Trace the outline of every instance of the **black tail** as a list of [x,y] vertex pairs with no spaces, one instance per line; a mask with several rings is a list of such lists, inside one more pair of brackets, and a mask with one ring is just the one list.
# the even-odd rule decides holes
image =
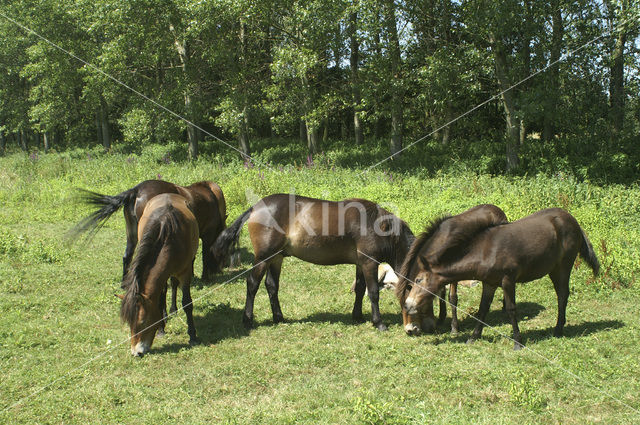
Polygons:
[[78,223],[70,232],[72,239],[76,239],[81,233],[89,233],[90,237],[103,226],[113,213],[114,213],[124,206],[126,208],[133,204],[137,193],[136,188],[132,188],[117,195],[113,196],[106,195],[82,189],[78,189],[80,193],[80,200],[87,204],[97,207],[98,209]]
[[227,228],[219,235],[211,249],[211,253],[218,264],[222,264],[223,259],[227,256],[232,245],[237,245],[241,230],[244,224],[248,219],[254,207],[250,207],[239,217],[234,221],[232,225]]
[[583,238],[583,243],[580,249],[580,256],[589,264],[592,269],[595,276],[599,274],[600,265],[592,246],[589,240],[583,230],[581,229],[582,234]]

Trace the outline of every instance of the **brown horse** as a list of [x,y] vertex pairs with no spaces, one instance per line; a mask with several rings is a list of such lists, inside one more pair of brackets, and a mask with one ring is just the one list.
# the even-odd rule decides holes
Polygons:
[[[566,320],[565,314],[569,293],[569,281],[572,267],[578,253],[587,262],[597,276],[599,269],[599,262],[587,237],[573,216],[559,208],[542,210],[512,223],[493,226],[476,233],[461,234],[462,238],[453,238],[446,244],[448,253],[443,257],[434,259],[428,255],[431,244],[430,233],[446,223],[446,219],[435,222],[425,237],[417,241],[406,261],[417,264],[404,276],[415,282],[405,299],[404,307],[409,314],[415,313],[423,304],[432,302],[433,295],[449,282],[465,279],[478,279],[484,283],[478,315],[478,322],[468,342],[471,343],[481,336],[486,315],[490,307],[496,288],[502,286],[505,306],[513,328],[514,349],[523,348],[516,317],[515,286],[516,282],[527,282],[549,275],[554,285],[558,302],[558,316],[554,334],[561,337]],[[405,288],[399,288],[400,293],[404,293]],[[409,285],[406,280],[401,285]]]
[[352,264],[356,265],[355,299],[352,316],[355,321],[363,321],[362,304],[366,286],[371,303],[373,325],[380,330],[387,330],[382,322],[378,305],[379,295],[377,272],[379,262],[386,262],[396,268],[401,264],[414,238],[412,233],[404,221],[372,202],[361,199],[349,199],[337,202],[315,199],[295,195],[275,194],[264,198],[246,211],[227,229],[222,233],[214,245],[212,253],[218,260],[227,254],[231,245],[237,242],[242,226],[248,221],[248,229],[254,252],[254,266],[247,278],[247,294],[243,322],[246,327],[253,326],[253,311],[254,299],[260,283],[266,272],[266,285],[270,300],[274,323],[284,321],[278,298],[279,279],[283,257],[293,256],[312,263],[321,265]]
[[[418,237],[413,244],[401,269],[399,282],[396,286],[396,294],[400,300],[405,331],[410,335],[417,335],[423,332],[429,332],[435,329],[435,321],[432,300],[421,304],[420,308],[409,314],[405,306],[407,296],[412,287],[412,283],[408,279],[417,274],[418,265],[415,261],[419,254],[433,263],[444,261],[452,255],[452,248],[468,237],[489,227],[508,222],[506,215],[499,207],[489,204],[483,204],[471,208],[455,216],[445,216],[439,219],[425,232]],[[452,307],[452,313],[451,332],[455,334],[458,330],[457,309],[457,284],[454,280],[450,285],[449,302]],[[440,310],[438,324],[442,323],[446,317],[445,289],[443,285],[439,290]]]
[[189,206],[189,200],[177,194],[160,194],[148,201],[139,221],[138,236],[139,243],[132,262],[123,282],[126,292],[122,299],[120,315],[122,320],[129,324],[131,333],[131,354],[139,357],[149,351],[157,330],[163,326],[165,319],[162,310],[162,297],[166,294],[167,282],[170,278],[175,286],[180,286],[182,290],[182,305],[187,317],[188,332],[191,344],[197,342],[196,333],[192,313],[193,308],[190,293],[190,285],[193,275],[193,265],[198,246],[198,223]]
[[209,278],[213,274],[221,271],[222,264],[213,262],[211,256],[206,254],[221,232],[225,229],[226,213],[226,203],[221,189],[216,183],[209,181],[201,181],[185,187],[161,180],[146,180],[134,187],[114,196],[105,195],[89,191],[82,190],[83,196],[85,202],[98,207],[91,215],[84,219],[72,230],[72,234],[77,235],[83,232],[96,232],[112,214],[122,207],[126,224],[127,242],[123,260],[123,278],[126,274],[138,240],[138,223],[148,201],[158,194],[169,193],[179,194],[187,199],[198,223],[199,233],[203,246],[203,254],[202,258],[203,270],[202,275],[203,279]]

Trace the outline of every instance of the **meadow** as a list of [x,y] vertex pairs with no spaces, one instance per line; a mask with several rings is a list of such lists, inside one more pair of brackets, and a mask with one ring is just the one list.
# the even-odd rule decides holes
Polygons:
[[[0,418],[2,423],[306,423],[401,424],[450,423],[640,423],[640,282],[640,188],[634,183],[612,184],[561,171],[513,176],[494,175],[480,163],[453,161],[447,168],[410,166],[401,162],[363,172],[373,161],[363,155],[359,165],[345,166],[349,159],[330,151],[312,158],[292,160],[293,154],[273,149],[251,165],[219,154],[203,155],[195,162],[184,161],[171,146],[150,146],[137,152],[103,153],[96,149],[44,154],[11,153],[0,158]],[[118,318],[122,253],[125,245],[124,221],[118,213],[91,239],[71,244],[65,234],[91,210],[77,201],[77,187],[114,195],[152,177],[183,184],[210,178],[224,189],[230,222],[259,198],[278,191],[336,200],[355,196],[373,200],[395,212],[418,234],[431,219],[446,213],[457,213],[479,203],[495,203],[513,220],[547,207],[563,207],[573,214],[591,239],[602,266],[598,278],[578,259],[572,275],[565,338],[552,338],[557,311],[555,294],[549,278],[519,285],[516,291],[521,332],[527,349],[513,352],[508,319],[500,310],[501,294],[496,295],[482,339],[470,347],[464,343],[476,322],[471,316],[479,305],[480,287],[460,289],[461,333],[455,337],[448,334],[449,319],[437,334],[410,338],[403,332],[399,306],[393,292],[382,292],[380,308],[389,332],[377,332],[370,323],[355,324],[351,321],[353,266],[318,267],[289,257],[284,261],[279,296],[287,323],[273,325],[267,294],[262,285],[255,302],[256,328],[246,332],[240,321],[246,292],[243,272],[251,268],[252,256],[246,230],[241,235],[242,263],[209,281],[200,280],[201,263],[196,261],[196,278],[192,285],[195,323],[202,344],[190,348],[182,311],[168,322],[166,337],[156,339],[150,354],[139,360],[129,355],[128,328]],[[370,305],[365,298],[364,317],[370,317]]]

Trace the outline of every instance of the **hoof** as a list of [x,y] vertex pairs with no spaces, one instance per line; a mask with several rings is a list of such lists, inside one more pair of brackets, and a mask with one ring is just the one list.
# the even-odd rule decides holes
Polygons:
[[274,324],[283,323],[285,322],[285,320],[283,316],[276,316],[272,318],[274,319],[273,320]]
[[374,326],[377,328],[378,332],[379,331],[383,332],[388,330],[387,326],[385,324],[381,323],[377,325]]
[[191,337],[189,341],[189,345],[192,346],[198,345],[202,342],[196,337]]
[[467,345],[469,345],[473,344],[476,340],[475,338],[469,338],[466,342]]
[[554,337],[563,337],[563,330],[561,329],[557,329],[557,327],[554,331]]
[[518,351],[524,348],[524,346],[523,344],[519,342],[515,342],[514,345],[513,349],[514,351]]
[[450,335],[451,334],[453,336],[459,335],[458,334],[458,330],[456,329],[451,329]]
[[363,315],[361,314],[359,315],[352,315],[352,320],[356,323],[361,323],[365,322],[365,319]]
[[243,317],[243,324],[244,328],[248,330],[253,328],[253,319],[248,319],[250,318]]

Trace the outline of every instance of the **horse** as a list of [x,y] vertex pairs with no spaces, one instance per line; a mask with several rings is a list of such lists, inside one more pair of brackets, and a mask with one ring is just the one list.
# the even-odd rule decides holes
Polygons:
[[372,323],[378,330],[383,331],[387,329],[381,318],[379,309],[378,264],[385,261],[394,267],[399,267],[414,239],[413,234],[405,222],[373,202],[362,199],[347,199],[336,202],[289,194],[274,194],[264,198],[241,214],[219,237],[210,253],[218,260],[228,254],[230,246],[236,244],[244,223],[248,221],[248,229],[254,253],[253,267],[247,278],[247,294],[242,324],[247,328],[253,327],[253,311],[254,299],[261,281],[266,272],[266,286],[270,300],[274,323],[284,321],[278,298],[279,280],[283,258],[293,256],[305,261],[320,265],[352,264],[356,266],[355,300],[352,315],[353,321],[363,321],[362,302],[366,287],[372,308]]
[[[210,256],[206,254],[219,235],[226,227],[226,205],[223,193],[218,184],[210,181],[200,181],[185,187],[161,180],[146,180],[131,188],[114,196],[106,195],[81,189],[81,196],[85,203],[98,207],[93,213],[77,224],[70,234],[76,236],[84,232],[94,232],[104,225],[111,215],[122,207],[124,214],[126,225],[127,242],[123,259],[123,278],[126,274],[138,240],[138,223],[148,201],[157,195],[165,193],[179,194],[188,200],[190,207],[198,222],[199,232],[203,247],[202,262],[203,266],[202,279],[208,279],[215,273],[221,272],[222,263],[212,262]],[[172,305],[175,306],[175,299]]]
[[[426,236],[417,240],[406,260],[408,264],[415,264],[407,274],[407,279],[399,285],[407,287],[409,279],[415,282],[405,299],[404,307],[409,314],[415,313],[424,303],[430,303],[434,293],[449,282],[465,279],[477,279],[482,281],[482,294],[475,329],[467,342],[472,343],[481,336],[486,315],[490,307],[496,289],[499,285],[503,289],[505,309],[511,321],[515,351],[522,348],[522,341],[516,317],[515,283],[527,282],[549,275],[553,283],[557,297],[558,313],[554,336],[559,337],[563,335],[569,291],[569,281],[572,267],[578,253],[597,276],[600,266],[590,241],[574,217],[563,209],[552,208],[542,210],[514,222],[487,227],[479,232],[464,234],[449,241],[446,256],[435,260],[428,255],[432,243],[430,235],[448,220],[440,220],[433,223]],[[403,292],[409,288],[398,288]]]
[[[499,207],[491,204],[481,204],[454,216],[447,215],[440,218],[433,223],[430,228],[420,235],[413,244],[402,266],[399,281],[396,287],[396,294],[400,302],[405,332],[409,335],[418,335],[422,332],[431,332],[445,320],[446,313],[445,289],[443,285],[438,291],[438,297],[440,301],[439,322],[435,323],[432,300],[421,304],[421,308],[409,313],[405,306],[407,296],[412,287],[411,278],[417,274],[417,264],[415,260],[419,254],[429,261],[435,263],[446,259],[451,256],[453,247],[461,241],[465,240],[469,234],[474,234],[492,226],[508,222],[506,215]],[[457,307],[458,299],[457,290],[459,284],[455,281],[450,281],[449,302],[452,308],[451,334],[457,334],[458,330]],[[461,279],[460,284],[470,284]]]
[[138,235],[139,243],[122,285],[126,291],[122,298],[120,313],[121,321],[129,323],[131,335],[131,355],[142,356],[148,352],[153,342],[157,330],[162,327],[167,318],[161,310],[162,298],[166,295],[167,281],[171,279],[172,285],[180,286],[182,293],[182,305],[186,315],[190,344],[197,343],[197,338],[192,313],[193,307],[190,292],[190,285],[193,275],[193,265],[198,247],[198,222],[190,207],[188,199],[180,195],[171,193],[158,195],[149,200],[139,220]]

